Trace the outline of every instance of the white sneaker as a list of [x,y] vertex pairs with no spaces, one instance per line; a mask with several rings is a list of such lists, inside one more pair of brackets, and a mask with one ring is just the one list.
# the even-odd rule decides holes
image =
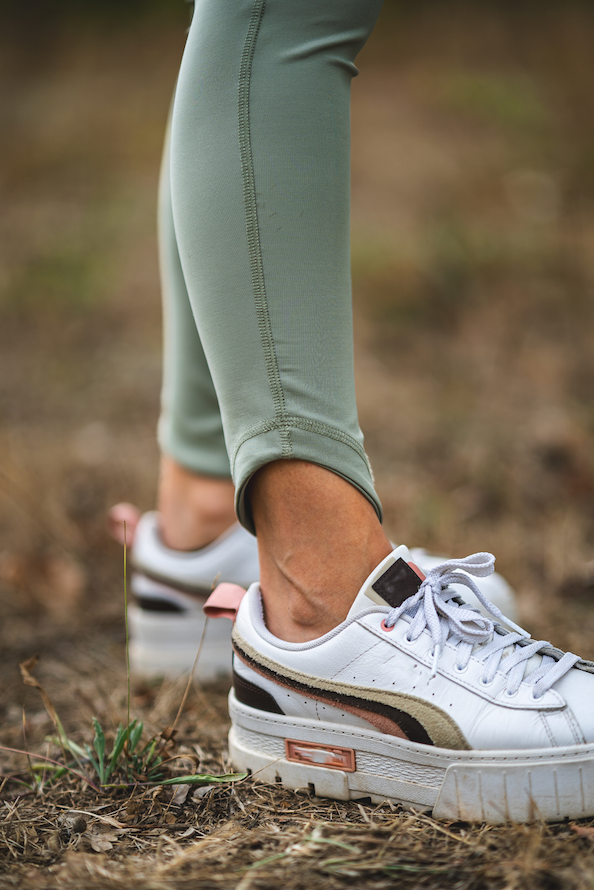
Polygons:
[[[422,581],[410,567],[410,552],[402,546],[381,562],[363,585],[345,621],[320,639],[296,645],[276,638],[265,627],[258,584],[253,584],[240,603],[233,632],[234,688],[230,694],[231,728],[228,745],[235,768],[258,773],[258,778],[294,788],[309,787],[316,795],[344,800],[369,797],[376,803],[387,799],[432,812],[434,818],[495,822],[594,816],[594,664],[531,638],[488,603],[469,575],[484,578],[492,572],[494,557],[484,553],[440,564]],[[491,619],[464,603],[448,584],[469,586]]]
[[[259,577],[257,540],[236,523],[211,544],[199,550],[191,552],[176,551],[165,546],[160,538],[157,512],[149,512],[142,515],[132,505],[120,504],[110,510],[109,518],[112,535],[123,544],[123,520],[127,526],[127,543],[131,546],[130,561],[133,568],[130,583],[132,598],[128,608],[131,670],[136,677],[147,680],[178,676],[192,669],[205,626],[204,604],[217,582],[231,582],[246,587]],[[226,622],[211,621],[206,630],[195,675],[202,682],[231,676],[231,630]]]

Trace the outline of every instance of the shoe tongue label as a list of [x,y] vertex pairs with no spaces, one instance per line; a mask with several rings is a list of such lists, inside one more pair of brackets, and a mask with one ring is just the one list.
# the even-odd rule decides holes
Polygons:
[[372,585],[372,589],[393,608],[399,607],[404,601],[417,592],[423,580],[410,566],[404,559],[398,558]]

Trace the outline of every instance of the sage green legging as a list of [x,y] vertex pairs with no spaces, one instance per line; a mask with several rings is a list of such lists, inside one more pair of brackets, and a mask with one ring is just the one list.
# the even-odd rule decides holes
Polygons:
[[358,73],[353,60],[371,32],[381,8],[381,0],[198,0],[182,61],[162,167],[159,222],[165,325],[164,381],[159,435],[160,447],[183,466],[200,474],[234,478],[238,519],[254,532],[246,487],[253,474],[266,463],[280,459],[301,459],[326,467],[355,485],[382,515],[357,418],[354,386],[350,265],[350,81]]

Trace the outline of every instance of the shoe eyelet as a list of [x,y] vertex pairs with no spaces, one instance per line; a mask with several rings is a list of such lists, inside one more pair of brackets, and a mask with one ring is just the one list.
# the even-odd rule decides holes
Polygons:
[[544,694],[544,693],[539,696],[536,696],[532,690],[531,696],[531,700],[534,702],[540,701],[543,698]]
[[504,694],[507,698],[515,698],[518,694],[519,690],[515,690],[517,691],[510,693],[507,689]]
[[380,626],[383,631],[388,632],[392,632],[394,629],[395,625],[390,626],[386,625],[385,620],[386,619],[382,619]]
[[454,671],[459,674],[462,674],[467,672],[468,668],[468,664],[463,666],[458,666],[460,665],[456,664],[454,666]]
[[481,677],[479,683],[484,687],[489,687],[493,685],[494,681],[494,679],[487,681],[482,677]]
[[415,641],[411,639],[407,633],[403,638],[403,642],[409,645],[413,645]]

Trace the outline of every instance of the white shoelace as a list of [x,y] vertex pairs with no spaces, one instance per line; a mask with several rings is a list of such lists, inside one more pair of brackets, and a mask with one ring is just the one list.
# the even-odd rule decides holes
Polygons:
[[[413,618],[406,638],[411,642],[417,639],[426,628],[430,632],[434,647],[431,679],[436,676],[438,661],[447,639],[457,647],[458,654],[456,670],[465,670],[472,655],[486,664],[481,683],[489,686],[498,670],[507,675],[506,695],[516,695],[522,681],[533,686],[532,694],[534,699],[540,698],[581,659],[569,652],[558,658],[541,652],[541,663],[524,677],[528,660],[546,646],[551,652],[551,644],[546,641],[531,641],[530,635],[515,623],[504,617],[500,610],[485,597],[468,573],[477,577],[486,577],[494,571],[495,556],[482,551],[462,559],[451,559],[430,570],[416,593],[388,614],[384,624],[391,628],[404,613]],[[514,631],[508,631],[470,605],[456,602],[457,593],[447,586],[456,583],[470,588],[486,611]]]

